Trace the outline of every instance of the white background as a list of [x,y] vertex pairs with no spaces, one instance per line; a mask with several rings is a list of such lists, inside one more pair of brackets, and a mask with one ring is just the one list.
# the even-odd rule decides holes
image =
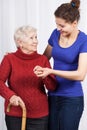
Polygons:
[[[38,38],[39,42],[38,51],[42,54],[47,44],[47,41],[52,31],[56,26],[55,22],[54,15],[53,15],[56,8],[61,4],[65,2],[71,2],[68,0],[0,0],[0,61],[1,61],[5,53],[8,52],[15,51],[16,49],[15,44],[13,39],[13,35],[16,28],[23,25],[31,25],[37,28],[38,32]],[[80,13],[81,11],[81,18],[79,24],[79,29],[87,33],[87,0],[81,0]],[[83,115],[80,122],[79,130],[87,130],[87,80],[85,79],[83,83],[83,87],[85,103],[85,107]],[[4,100],[1,96],[0,99],[0,130],[6,130],[6,128],[4,118]]]

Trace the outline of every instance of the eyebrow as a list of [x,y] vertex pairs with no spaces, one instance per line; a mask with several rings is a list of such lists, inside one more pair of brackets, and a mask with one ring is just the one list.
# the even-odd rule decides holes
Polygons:
[[60,24],[56,24],[59,26],[64,27],[64,25]]

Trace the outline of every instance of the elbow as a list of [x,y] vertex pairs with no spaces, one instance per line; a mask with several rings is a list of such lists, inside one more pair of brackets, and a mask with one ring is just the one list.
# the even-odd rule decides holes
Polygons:
[[85,79],[82,77],[77,80],[82,81]]
[[80,81],[83,81],[85,78],[85,74],[83,77],[82,75]]
[[79,74],[78,79],[79,81],[83,81],[85,78],[86,74]]
[[86,75],[86,71],[84,69],[82,70],[77,70],[74,78],[76,79],[74,80],[83,81],[85,79]]

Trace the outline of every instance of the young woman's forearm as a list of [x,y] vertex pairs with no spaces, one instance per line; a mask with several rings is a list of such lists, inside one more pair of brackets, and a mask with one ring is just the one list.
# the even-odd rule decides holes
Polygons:
[[80,80],[80,81],[84,80],[86,73],[83,73],[77,70],[75,71],[67,71],[53,70],[52,68],[51,72],[52,74],[57,75],[64,78],[72,80]]

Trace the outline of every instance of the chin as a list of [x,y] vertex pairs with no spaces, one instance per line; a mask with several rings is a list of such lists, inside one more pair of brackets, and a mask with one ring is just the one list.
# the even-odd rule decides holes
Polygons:
[[70,34],[66,32],[62,32],[61,35],[65,37],[69,36]]
[[38,50],[36,49],[32,50],[35,52]]

